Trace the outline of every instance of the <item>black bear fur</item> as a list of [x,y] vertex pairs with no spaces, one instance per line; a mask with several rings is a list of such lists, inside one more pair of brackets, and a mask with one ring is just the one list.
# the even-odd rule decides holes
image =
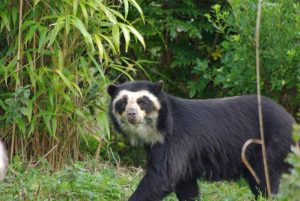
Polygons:
[[[261,181],[258,185],[253,177],[245,167],[241,159],[241,152],[243,144],[250,138],[260,139],[257,97],[253,95],[246,95],[226,98],[199,100],[192,100],[180,98],[169,95],[162,91],[162,84],[145,81],[136,81],[117,85],[112,85],[107,89],[112,99],[123,89],[131,91],[147,90],[157,97],[161,105],[159,113],[157,128],[164,136],[164,142],[148,146],[147,151],[148,155],[146,173],[129,201],[159,201],[171,192],[175,192],[177,197],[180,201],[187,200],[192,200],[199,196],[199,192],[197,184],[197,177],[209,181],[234,180],[244,177],[248,182],[251,190],[256,197],[261,193],[266,196],[266,185],[262,157],[261,145],[250,145],[246,153],[247,158]],[[284,162],[292,143],[291,135],[292,131],[292,126],[295,122],[292,116],[282,107],[268,98],[262,96],[262,105],[265,141],[272,193],[277,193],[281,174],[287,170],[288,166]],[[120,132],[123,132],[111,112],[109,113],[116,129]]]

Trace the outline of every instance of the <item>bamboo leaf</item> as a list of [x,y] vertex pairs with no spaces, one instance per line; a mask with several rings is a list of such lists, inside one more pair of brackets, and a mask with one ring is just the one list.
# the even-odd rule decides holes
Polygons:
[[98,48],[99,54],[100,62],[102,62],[104,52],[104,48],[102,42],[101,41],[101,37],[100,39],[99,35],[95,34],[94,38],[95,36],[95,41]]
[[125,19],[127,19],[129,7],[128,0],[123,0],[125,12]]
[[33,100],[32,102],[31,100],[27,102],[27,107],[30,112],[28,114],[28,122],[31,122],[31,120],[33,109]]
[[22,25],[21,27],[22,31],[26,30],[27,28],[32,26],[36,24],[37,24],[37,22],[33,20],[26,20]]
[[36,6],[40,1],[41,0],[34,0],[34,6]]
[[51,119],[51,129],[54,136],[56,135],[57,127],[57,119],[56,115],[53,115]]
[[88,20],[89,20],[88,14],[85,6],[83,2],[79,2],[81,3],[79,4],[84,18],[86,23],[87,24],[88,24]]
[[54,93],[52,89],[49,89],[48,92],[48,99],[50,103],[51,108],[54,108]]
[[135,37],[138,37],[136,38],[140,41],[144,48],[145,50],[146,46],[144,40],[142,36],[134,27],[127,25],[126,26]]
[[78,7],[78,0],[73,0],[73,15],[76,16]]
[[3,22],[3,23],[8,31],[12,30],[10,28],[9,21],[7,16],[7,12],[2,12],[4,11],[1,12],[0,10],[0,16]]
[[0,98],[0,106],[4,111],[8,109],[8,108],[4,102],[4,100],[3,102]]
[[151,80],[151,77],[147,71],[141,64],[143,61],[141,60],[137,61],[136,60],[135,65],[136,65],[140,68],[147,78],[149,80]]
[[63,63],[63,55],[62,50],[58,50],[57,52],[58,62],[58,69],[61,73],[62,72],[64,64]]
[[102,34],[99,34],[101,37],[105,39],[105,40],[109,45],[113,52],[113,54],[117,54],[117,52],[113,43],[111,39],[106,36]]
[[91,36],[86,29],[86,28],[80,19],[76,17],[73,17],[72,22],[72,23],[81,33],[85,39],[88,44],[89,44],[92,49],[93,51],[94,49],[92,38]]
[[29,76],[30,80],[32,86],[34,87],[36,86],[35,71],[34,73],[33,60],[31,54],[28,52],[26,52],[26,57],[28,61],[29,66],[30,67],[26,68],[26,70]]
[[32,134],[36,126],[36,119],[37,118],[33,117],[32,121],[31,121],[29,126],[28,133],[30,136]]
[[75,86],[66,78],[62,72],[57,69],[55,71],[60,77],[66,85],[73,93],[73,94],[77,96],[80,95],[82,98],[82,94],[80,89],[76,84],[75,87],[76,85],[75,89],[73,86]]
[[30,104],[27,105],[30,107],[21,107],[20,110],[21,113],[28,118],[28,122],[32,121],[31,120],[32,114],[32,104],[31,107],[29,106]]
[[50,20],[51,21],[56,19],[57,21],[58,15],[54,15],[56,14],[52,15],[47,15],[40,18],[40,21],[49,21]]
[[66,34],[68,35],[70,31],[70,25],[71,21],[70,23],[71,20],[69,15],[68,14],[65,18],[65,24]]
[[107,138],[110,140],[110,135],[109,122],[107,116],[108,115],[104,112],[100,112],[98,118],[99,122],[102,127]]
[[75,109],[75,114],[80,117],[85,118],[86,118],[86,117],[82,111],[78,109]]
[[17,21],[18,12],[16,7],[13,7],[11,10],[12,18],[12,22],[14,26],[16,25]]
[[37,27],[37,24],[35,24],[30,27],[28,32],[26,33],[24,42],[25,44],[32,41],[34,35]]
[[126,27],[127,26],[125,26],[122,24],[120,24],[120,26],[122,30],[125,41],[125,52],[129,51],[128,50],[129,45],[130,41],[130,33]]
[[114,44],[116,48],[117,52],[120,52],[120,35],[119,26],[118,24],[114,24],[112,27],[112,36]]
[[97,82],[91,75],[93,73],[90,73],[90,67],[86,60],[84,59],[86,58],[81,57],[80,60],[80,67],[82,70],[83,75],[86,82],[87,82],[91,87],[92,83]]
[[112,64],[110,67],[126,75],[130,80],[134,80],[134,78],[127,72],[123,69],[122,68],[124,67],[116,64]]
[[105,73],[104,75],[104,70],[102,68],[94,58],[92,55],[89,55],[91,60],[92,60],[99,72],[101,76],[102,80],[106,80]]
[[10,62],[7,66],[8,67],[4,68],[5,80],[6,86],[8,83],[8,77],[11,76],[15,77],[15,79],[16,83],[20,83],[19,77],[17,76],[16,75],[14,68],[16,66],[17,62],[17,54]]
[[61,29],[64,27],[65,23],[65,22],[64,18],[60,17],[57,21],[54,28],[50,33],[50,35],[48,47],[50,47],[52,45]]
[[129,1],[138,11],[141,16],[142,19],[145,23],[144,16],[143,12],[141,8],[135,0],[129,0]]
[[[119,12],[113,9],[108,8],[108,11],[112,13],[112,15],[116,15],[115,16],[120,18],[121,20],[126,21],[126,20],[123,15]],[[117,21],[116,23],[118,23]]]
[[71,82],[72,86],[76,89],[81,97],[83,96],[81,90],[77,84],[73,82]]
[[103,11],[105,15],[108,19],[108,20],[114,24],[117,23],[117,19],[115,17],[106,6],[104,6],[101,2],[101,0],[96,0],[97,5],[100,7],[101,11]]
[[51,115],[52,117],[51,113],[47,112],[43,112],[45,113],[42,113],[42,117],[46,126],[47,129],[51,136],[53,137],[55,136],[53,132],[52,133],[51,120]]
[[[60,93],[60,94],[66,101],[67,102],[72,102],[72,101],[71,97],[67,94],[63,92],[64,93]],[[71,109],[70,111],[72,111]]]
[[20,131],[24,134],[26,133],[26,128],[24,120],[22,118],[18,118],[17,117],[16,122]]
[[48,29],[45,27],[40,26],[38,27],[39,35],[38,50],[40,52],[42,48],[47,42],[49,39],[49,37],[47,37]]
[[[70,102],[69,102],[63,106],[63,111],[69,113],[73,114],[75,110],[75,109],[74,105]],[[72,119],[72,116],[70,116],[70,119]]]

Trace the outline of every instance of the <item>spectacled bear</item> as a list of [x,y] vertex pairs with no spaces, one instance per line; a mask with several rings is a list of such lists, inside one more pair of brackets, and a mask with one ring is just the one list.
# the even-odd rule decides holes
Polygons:
[[[250,145],[246,153],[247,159],[253,167],[261,182],[258,184],[243,163],[241,159],[242,146],[249,138],[260,139],[257,97],[253,95],[247,95],[224,98],[200,100],[192,100],[175,97],[162,91],[163,82],[154,83],[147,81],[134,81],[116,85],[111,85],[107,88],[111,98],[109,113],[116,130],[126,135],[132,145],[143,144],[147,146],[147,163],[146,174],[140,182],[136,190],[130,198],[129,201],[159,201],[171,192],[175,192],[177,197],[180,201],[193,200],[200,195],[197,183],[197,178],[201,178],[209,181],[234,180],[244,177],[248,182],[251,190],[256,197],[261,193],[266,194],[266,185],[263,166],[261,145]],[[265,140],[266,149],[272,193],[277,193],[281,174],[287,170],[288,166],[284,161],[290,149],[292,142],[291,136],[292,126],[295,122],[292,116],[282,107],[268,98],[262,96],[262,106]]]

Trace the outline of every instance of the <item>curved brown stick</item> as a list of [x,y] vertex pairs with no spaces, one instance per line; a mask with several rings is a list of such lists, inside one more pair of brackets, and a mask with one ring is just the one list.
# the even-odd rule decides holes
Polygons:
[[246,157],[246,151],[248,146],[253,143],[260,144],[262,144],[261,140],[257,139],[248,139],[244,144],[242,148],[242,150],[241,157],[243,162],[246,167],[250,172],[254,178],[258,185],[260,183],[260,179],[258,177],[256,173],[249,162],[248,161]]

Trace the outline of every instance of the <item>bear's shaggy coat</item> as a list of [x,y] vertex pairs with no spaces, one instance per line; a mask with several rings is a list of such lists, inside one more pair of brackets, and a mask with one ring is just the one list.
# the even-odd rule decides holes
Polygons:
[[[261,145],[250,145],[246,153],[247,157],[262,183],[257,184],[253,177],[245,167],[241,159],[241,152],[243,144],[250,138],[260,139],[257,103],[257,96],[248,95],[225,98],[201,100],[191,100],[175,97],[162,92],[162,82],[154,83],[146,81],[137,81],[122,84],[109,86],[108,91],[113,101],[122,90],[134,92],[146,90],[159,99],[160,107],[156,124],[158,133],[163,136],[163,141],[158,141],[148,145],[147,152],[148,153],[146,174],[129,200],[134,201],[161,201],[169,192],[175,192],[179,200],[191,200],[199,195],[197,183],[197,178],[201,178],[209,181],[234,180],[244,177],[248,182],[251,190],[256,197],[261,192],[266,194],[266,185],[263,166]],[[277,193],[281,174],[286,171],[288,167],[284,162],[292,143],[291,137],[292,126],[295,122],[291,115],[282,107],[266,97],[262,97],[262,103],[264,130],[272,193]],[[126,135],[130,135],[122,130],[120,123],[112,112],[114,105],[110,104],[110,115],[116,129]]]

